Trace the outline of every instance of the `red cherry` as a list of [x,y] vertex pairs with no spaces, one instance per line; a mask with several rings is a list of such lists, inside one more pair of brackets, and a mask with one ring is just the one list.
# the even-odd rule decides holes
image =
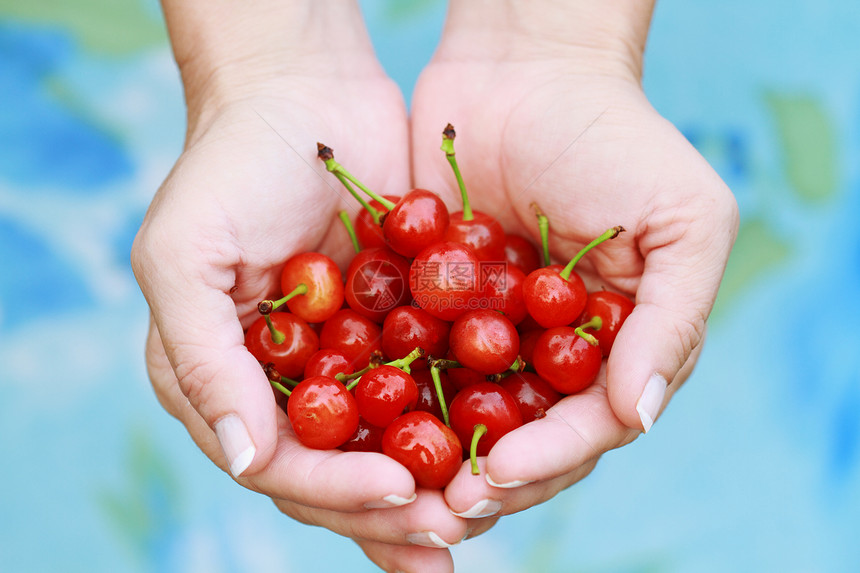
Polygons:
[[359,422],[356,430],[351,438],[338,447],[343,451],[352,451],[373,452],[382,453],[382,438],[384,433],[384,429],[371,424],[359,416]]
[[351,261],[346,274],[345,299],[352,310],[378,323],[382,323],[388,313],[396,307],[407,304],[411,297],[407,281],[410,269],[409,261],[384,246],[360,251]]
[[292,256],[286,263],[281,275],[281,286],[283,294],[291,293],[304,284],[307,292],[289,299],[286,303],[291,312],[311,323],[323,322],[329,318],[342,306],[344,298],[343,280],[340,270],[333,260],[321,253],[307,252]]
[[287,405],[287,413],[297,437],[305,446],[316,449],[330,449],[338,447],[349,439],[355,431],[359,422],[358,409],[354,398],[343,384],[332,378],[321,376],[316,376],[302,381],[292,390]]
[[511,374],[500,381],[499,385],[507,390],[515,400],[522,416],[524,423],[544,417],[547,410],[561,399],[563,395],[558,392],[547,382],[534,373],[525,372]]
[[571,394],[581,391],[593,383],[597,376],[602,362],[602,355],[596,340],[591,343],[580,334],[581,330],[566,326],[549,328],[539,337],[534,348],[533,363],[538,375],[563,394]]
[[[429,412],[438,418],[443,420],[444,415],[439,401],[437,391],[430,370],[412,370],[412,376],[418,388],[418,401],[414,409],[416,410]],[[451,383],[445,371],[439,371],[440,384],[446,404],[449,404],[456,394],[458,389]]]
[[434,316],[447,321],[452,321],[478,303],[481,293],[478,280],[479,262],[470,248],[457,243],[441,242],[430,246],[424,250],[413,260],[410,272],[410,288],[416,304]]
[[[362,209],[357,216],[354,225],[356,235],[360,244],[363,249],[367,249],[387,246],[383,233],[381,221],[375,223],[373,215],[369,209]],[[378,215],[386,214],[389,210],[378,201],[372,199],[369,203],[370,207],[374,209]],[[402,197],[391,195],[382,196],[389,201],[396,204]]]
[[350,374],[355,371],[349,359],[342,352],[329,348],[323,348],[312,354],[305,366],[304,373],[304,378],[309,378],[315,376],[322,376],[335,377],[338,373]]
[[544,328],[567,325],[580,316],[585,306],[587,291],[584,283],[578,274],[573,273],[567,278],[562,277],[557,271],[549,267],[545,267],[534,271],[527,276],[522,286],[524,301],[529,314]]
[[[524,299],[522,287],[526,276],[519,268],[506,264],[500,268],[500,273],[491,278],[485,271],[484,290],[484,296],[488,303],[488,307],[502,313],[515,325],[520,324],[528,315]],[[483,265],[482,270],[487,271],[487,265]]]
[[382,365],[362,375],[355,389],[355,395],[360,415],[371,424],[382,427],[386,427],[396,418],[404,412],[415,408],[418,398],[418,388],[411,375],[398,368],[387,365]]
[[632,312],[634,308],[634,302],[624,295],[608,291],[595,291],[588,295],[584,310],[576,324],[580,326],[598,316],[601,320],[601,325],[599,329],[587,331],[598,340],[603,356],[608,357],[618,332],[626,319]]
[[369,363],[371,354],[375,352],[381,353],[381,343],[382,331],[379,325],[350,309],[340,309],[323,325],[320,336],[320,347],[338,350],[346,356],[355,370],[361,369]]
[[486,433],[477,441],[476,456],[485,456],[500,438],[507,433],[523,425],[523,419],[516,402],[509,392],[497,384],[489,381],[469,386],[459,391],[449,406],[449,414],[451,427],[464,445],[473,442],[476,426],[482,423],[486,428]]
[[533,357],[534,349],[538,339],[545,329],[539,328],[520,333],[520,346],[519,355],[526,364],[531,364],[533,361]]
[[473,219],[464,219],[464,213],[460,211],[451,214],[448,227],[443,240],[468,245],[480,261],[488,261],[501,262],[505,261],[505,234],[499,222],[494,218],[480,211],[473,211]]
[[409,470],[415,480],[417,486],[432,489],[442,489],[454,478],[462,462],[462,447],[459,439],[452,429],[446,426],[437,418],[427,412],[415,411],[402,415],[389,425],[383,436],[383,453],[397,461]]
[[424,249],[442,240],[449,223],[449,214],[447,208],[438,195],[423,189],[413,189],[405,194],[402,198],[388,213],[383,224],[383,232],[387,243],[392,250],[406,257],[414,257]]
[[519,350],[519,336],[514,325],[504,315],[492,310],[481,309],[467,312],[456,319],[451,328],[450,340],[451,350],[461,364],[484,375],[499,373],[509,369],[517,358]]
[[520,235],[512,234],[506,235],[505,248],[505,260],[508,264],[518,268],[526,275],[535,270],[541,267],[541,259],[537,247],[528,239]]
[[319,340],[317,335],[305,321],[293,314],[282,312],[276,312],[268,315],[274,332],[269,327],[266,316],[259,317],[249,328],[245,335],[245,345],[253,356],[263,364],[271,362],[280,374],[289,378],[301,377],[304,371],[305,365],[319,347]]
[[[409,306],[401,306],[390,312],[383,323],[382,334],[382,347],[384,355],[390,359],[402,358],[419,346],[424,351],[425,355],[437,357],[444,356],[448,349],[450,324],[434,316],[422,309]],[[420,369],[426,367],[426,360],[422,359],[414,362],[411,367]]]

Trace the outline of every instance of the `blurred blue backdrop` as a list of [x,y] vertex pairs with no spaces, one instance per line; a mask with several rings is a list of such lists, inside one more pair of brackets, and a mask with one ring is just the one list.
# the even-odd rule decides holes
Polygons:
[[[551,502],[503,520],[489,533],[453,549],[459,571],[528,572],[831,572],[860,570],[860,332],[860,162],[860,14],[849,0],[718,2],[663,0],[655,14],[646,62],[645,87],[655,106],[684,132],[735,191],[743,214],[740,235],[711,324],[710,339],[695,374],[647,437],[606,456],[592,475]],[[153,193],[181,150],[184,127],[182,94],[156,0],[0,1],[0,529],[0,571],[170,572],[376,571],[355,545],[326,531],[298,525],[281,516],[268,500],[239,488],[199,453],[181,426],[160,409],[148,384],[142,357],[148,312],[128,266],[130,244]],[[419,70],[431,56],[445,16],[442,0],[362,1],[380,59],[408,97]]]

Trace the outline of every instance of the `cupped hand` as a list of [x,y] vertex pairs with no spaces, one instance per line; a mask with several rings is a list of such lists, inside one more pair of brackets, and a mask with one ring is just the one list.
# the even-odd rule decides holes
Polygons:
[[563,399],[542,419],[505,435],[481,463],[482,477],[473,477],[465,466],[444,492],[453,512],[465,517],[497,516],[516,512],[542,502],[589,474],[603,453],[627,443],[648,430],[692,370],[701,350],[708,318],[739,223],[736,204],[730,191],[684,137],[652,108],[641,89],[637,53],[553,43],[552,37],[528,38],[528,22],[520,22],[519,33],[498,36],[477,20],[459,26],[455,15],[450,17],[441,46],[420,79],[413,100],[412,140],[415,184],[442,192],[451,207],[459,202],[456,182],[440,148],[442,128],[450,121],[456,129],[456,154],[473,206],[499,219],[507,231],[525,234],[539,242],[534,203],[550,218],[550,248],[558,262],[567,262],[581,247],[610,227],[622,225],[627,231],[591,252],[576,267],[591,289],[605,288],[627,294],[636,302],[594,387]]
[[407,117],[401,94],[377,64],[369,45],[338,50],[335,45],[281,69],[242,74],[241,86],[222,76],[198,91],[186,86],[189,103],[189,131],[184,151],[154,199],[136,239],[132,256],[133,269],[151,309],[151,327],[146,350],[147,367],[156,395],[166,410],[180,420],[205,454],[247,488],[271,497],[283,512],[304,523],[322,526],[356,540],[372,559],[389,570],[444,571],[453,568],[446,546],[464,538],[468,522],[451,514],[439,492],[416,491],[414,480],[403,466],[380,454],[312,450],[299,443],[260,365],[245,348],[243,331],[257,316],[257,302],[278,295],[280,267],[293,254],[316,249],[344,263],[350,249],[348,236],[337,220],[336,210],[347,209],[354,218],[358,205],[316,159],[316,144],[319,140],[334,148],[339,159],[379,192],[400,194],[410,185]]

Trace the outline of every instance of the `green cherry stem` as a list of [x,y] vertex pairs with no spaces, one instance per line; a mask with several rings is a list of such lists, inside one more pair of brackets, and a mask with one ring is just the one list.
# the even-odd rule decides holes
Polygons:
[[437,369],[442,370],[450,368],[462,368],[463,366],[458,362],[454,360],[445,359],[437,358],[428,358],[428,366],[435,366]]
[[465,185],[456,159],[454,147],[454,141],[456,134],[452,125],[449,122],[443,132],[443,140],[441,148],[445,153],[447,160],[451,166],[457,181],[461,195],[463,207],[463,215],[462,219],[465,221],[470,221],[474,219],[474,215],[470,203]]
[[361,205],[366,210],[369,212],[375,224],[380,226],[381,213],[371,205],[353,188],[351,184],[344,176],[339,173],[334,173],[340,182]]
[[340,211],[338,216],[346,229],[351,241],[356,254],[361,253],[361,247],[359,242],[354,228],[350,219],[349,214],[345,211]]
[[258,312],[263,316],[269,330],[273,344],[283,344],[286,338],[284,334],[276,329],[270,317],[271,313],[295,296],[306,294],[309,288],[303,283],[299,283],[292,292],[275,301],[267,299],[258,303]]
[[[334,173],[343,184],[344,179],[349,182],[355,185],[365,193],[389,210],[393,209],[396,204],[369,189],[335,160],[333,150],[321,143],[318,143],[318,156],[324,163],[328,171]],[[348,190],[351,187],[347,186]]]
[[440,369],[434,362],[430,367],[431,378],[434,384],[435,389],[440,406],[441,411],[443,415],[443,421],[446,426],[450,427],[450,423],[448,410],[441,383],[440,374]]
[[584,331],[584,329],[589,328],[599,331],[602,326],[602,320],[600,316],[594,316],[593,318],[575,329],[575,334],[585,339],[591,346],[598,346],[599,342],[593,335]]
[[284,394],[289,397],[292,391],[285,387],[284,384],[287,384],[293,387],[297,386],[299,382],[280,375],[280,374],[275,368],[274,363],[267,363],[264,367],[265,374],[273,387]]
[[480,471],[477,462],[477,447],[480,440],[486,433],[487,429],[486,425],[479,423],[474,426],[474,430],[470,447],[470,451],[471,473],[474,475],[479,475]]
[[[410,364],[415,360],[424,356],[424,350],[417,346],[414,350],[404,357],[383,364],[401,369],[407,374],[411,374]],[[351,390],[357,386],[361,377],[370,370],[379,366],[378,363],[371,362],[368,366],[358,371],[348,375],[341,373],[336,374],[335,378],[342,383],[350,381],[346,386],[347,390]]]
[[568,280],[577,262],[590,250],[605,241],[613,239],[626,230],[622,226],[617,226],[609,229],[593,240],[576,254],[560,273],[560,276],[566,280]]
[[539,207],[536,203],[532,203],[531,206],[535,212],[538,222],[538,226],[541,239],[542,248],[543,264],[544,267],[549,266],[551,263],[549,248],[549,241],[548,237],[549,231],[549,221],[547,216],[543,214]]

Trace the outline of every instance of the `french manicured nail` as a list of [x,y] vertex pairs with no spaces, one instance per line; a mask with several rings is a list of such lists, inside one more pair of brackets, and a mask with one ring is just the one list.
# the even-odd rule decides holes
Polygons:
[[645,433],[649,431],[660,412],[668,385],[666,380],[662,375],[655,373],[649,379],[636,405],[636,409],[638,413]]
[[378,509],[398,507],[411,503],[417,499],[417,494],[413,494],[411,497],[407,498],[395,495],[389,495],[379,500],[370,501],[364,504],[364,507],[368,509]]
[[428,531],[424,532],[420,532],[408,534],[407,539],[411,544],[434,548],[448,548],[453,545],[446,542],[437,534],[432,531]]
[[464,518],[482,518],[491,516],[496,514],[501,510],[502,504],[499,500],[483,499],[475,504],[469,509],[463,513],[451,512],[456,516]]
[[485,474],[487,483],[494,487],[500,488],[509,489],[520,487],[528,484],[533,482],[527,481],[516,480],[508,482],[502,483],[498,483],[493,480],[488,473]]
[[216,422],[214,430],[229,464],[230,472],[234,477],[238,477],[246,470],[253,460],[256,450],[245,425],[236,414],[228,414]]

